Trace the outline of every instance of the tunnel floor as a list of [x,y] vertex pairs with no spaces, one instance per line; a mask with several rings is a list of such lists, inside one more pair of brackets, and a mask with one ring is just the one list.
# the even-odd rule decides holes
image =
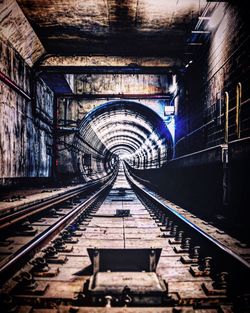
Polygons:
[[[52,303],[61,303],[60,312],[72,312],[72,307],[66,303],[75,303],[78,312],[92,312],[91,307],[122,307],[133,306],[152,307],[152,312],[162,312],[161,307],[171,307],[166,312],[173,312],[171,306],[188,313],[188,307],[201,302],[209,307],[208,313],[218,313],[225,304],[230,308],[226,295],[226,287],[217,289],[213,275],[208,275],[206,271],[211,269],[209,265],[205,270],[197,263],[205,261],[204,256],[211,255],[216,259],[216,254],[210,246],[205,245],[197,246],[195,236],[186,237],[189,231],[184,228],[185,237],[183,237],[182,225],[167,213],[167,207],[196,227],[205,232],[223,246],[222,250],[227,247],[242,257],[241,253],[249,253],[241,247],[236,247],[236,241],[217,229],[181,208],[168,201],[161,198],[138,182],[138,186],[160,200],[166,207],[166,211],[149,201],[135,188],[134,179],[129,174],[124,164],[120,163],[118,173],[113,183],[105,192],[98,202],[90,207],[90,211],[83,211],[83,217],[77,222],[72,224],[72,236],[67,237],[62,231],[57,239],[65,241],[63,245],[56,246],[48,245],[35,255],[48,262],[47,270],[37,267],[31,268],[32,261],[24,265],[20,272],[26,273],[32,273],[34,281],[32,287],[17,279],[18,284],[8,281],[5,288],[18,300],[21,312],[40,312],[38,306],[45,308]],[[58,207],[58,213],[49,214],[32,222],[32,228],[41,230],[54,223],[61,213],[63,217],[72,211],[68,203]],[[28,243],[30,235],[21,236],[17,233],[6,239],[10,244],[0,249],[4,254],[13,244],[17,250],[23,242]],[[46,252],[49,247],[58,247],[57,257],[46,256]],[[143,312],[144,309],[130,308],[131,312]],[[199,248],[203,249],[203,258],[199,257]],[[95,312],[103,312],[101,308]],[[22,304],[29,303],[28,307]],[[214,311],[209,308],[215,307]]]

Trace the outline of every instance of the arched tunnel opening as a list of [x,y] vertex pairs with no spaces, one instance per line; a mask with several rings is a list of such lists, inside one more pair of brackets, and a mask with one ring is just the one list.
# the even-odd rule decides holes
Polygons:
[[250,312],[250,287],[249,283],[250,253],[249,219],[250,154],[249,21],[249,1],[175,0],[69,0],[65,1],[37,0],[0,0],[0,282],[0,299],[2,312],[33,313],[150,312],[241,313]]
[[140,169],[159,168],[172,158],[173,154],[173,142],[171,134],[164,121],[156,112],[142,104],[134,101],[119,100],[104,103],[91,111],[79,122],[78,130],[72,138],[71,158],[75,176],[82,180],[87,181],[100,178],[114,171],[120,160],[124,161],[134,168]]

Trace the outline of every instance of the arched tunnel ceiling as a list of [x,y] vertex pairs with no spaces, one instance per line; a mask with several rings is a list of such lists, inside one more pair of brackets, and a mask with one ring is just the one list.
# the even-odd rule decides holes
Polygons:
[[[134,158],[146,156],[152,159],[157,154],[163,153],[162,159],[171,157],[172,139],[170,134],[163,121],[154,111],[143,105],[133,101],[111,101],[100,106],[90,112],[81,122],[79,126],[79,133],[75,136],[74,145],[79,147],[79,138],[93,146],[99,151],[99,155],[107,158],[115,154],[124,158],[126,154],[127,161],[133,163]],[[73,159],[79,158],[74,151],[74,155]]]
[[122,1],[118,0],[87,0],[83,1],[75,0],[16,0],[44,46],[48,54],[67,55],[111,55],[134,56],[138,55],[155,56],[171,56],[181,54],[186,43],[187,37],[206,4],[206,0],[126,0]]

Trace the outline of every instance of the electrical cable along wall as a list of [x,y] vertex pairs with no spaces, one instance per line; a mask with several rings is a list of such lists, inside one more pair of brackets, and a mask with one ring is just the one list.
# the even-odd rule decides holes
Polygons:
[[172,139],[171,135],[163,121],[154,111],[136,102],[130,101],[110,101],[96,108],[87,114],[79,124],[78,131],[74,136],[72,142],[73,147],[71,151],[72,162],[75,174],[87,181],[99,178],[113,171],[116,167],[118,160],[126,160],[132,167],[144,169],[147,168],[160,168],[167,160],[172,158]]

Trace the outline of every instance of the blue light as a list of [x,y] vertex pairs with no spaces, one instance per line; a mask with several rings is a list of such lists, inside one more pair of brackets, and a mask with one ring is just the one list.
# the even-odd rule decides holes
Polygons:
[[173,139],[173,143],[175,140],[175,118],[176,117],[172,116],[169,123],[167,123],[167,127],[169,130]]

